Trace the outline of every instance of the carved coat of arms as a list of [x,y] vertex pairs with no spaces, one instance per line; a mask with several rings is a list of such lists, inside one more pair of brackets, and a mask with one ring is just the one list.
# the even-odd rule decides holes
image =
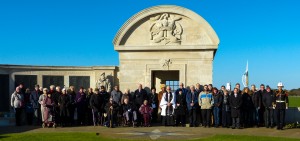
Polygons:
[[149,19],[153,22],[152,23],[150,27],[151,39],[152,43],[159,44],[159,45],[176,44],[180,44],[181,42],[181,37],[183,30],[181,25],[178,21],[182,19],[181,17],[175,15],[171,15],[167,13],[163,13],[165,14],[158,15],[154,17],[153,17]]

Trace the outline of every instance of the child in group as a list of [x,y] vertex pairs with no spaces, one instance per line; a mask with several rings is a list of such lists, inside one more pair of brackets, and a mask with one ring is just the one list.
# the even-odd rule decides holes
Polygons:
[[144,126],[146,127],[150,127],[150,122],[151,114],[153,110],[148,104],[148,101],[146,100],[145,99],[142,106],[141,104],[141,107],[139,109],[140,113],[143,115],[144,121]]

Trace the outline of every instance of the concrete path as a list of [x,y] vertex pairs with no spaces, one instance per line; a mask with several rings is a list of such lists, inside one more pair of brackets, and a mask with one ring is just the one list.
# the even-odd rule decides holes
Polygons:
[[298,138],[300,141],[300,129],[288,129],[284,130],[268,129],[263,127],[259,128],[236,129],[224,128],[208,128],[198,127],[194,128],[184,127],[165,127],[161,126],[151,127],[140,127],[136,128],[128,127],[120,127],[114,128],[86,126],[84,127],[69,127],[59,128],[61,127],[55,128],[43,128],[31,126],[23,126],[19,127],[10,126],[6,127],[0,127],[0,134],[17,133],[39,133],[62,132],[93,132],[102,136],[113,138],[141,139],[153,139],[151,140],[160,139],[192,139],[203,138],[212,136],[220,134],[221,135],[239,135],[260,136],[277,137],[294,138]]

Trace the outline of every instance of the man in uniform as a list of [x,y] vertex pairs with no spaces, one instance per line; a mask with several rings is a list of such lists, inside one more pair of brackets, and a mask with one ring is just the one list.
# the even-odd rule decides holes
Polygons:
[[282,89],[284,86],[282,82],[279,82],[277,86],[278,86],[278,90],[275,93],[276,98],[274,99],[276,99],[275,104],[276,102],[275,107],[275,108],[277,115],[277,130],[283,130],[283,128],[285,124],[285,110],[288,109],[288,96],[287,92]]

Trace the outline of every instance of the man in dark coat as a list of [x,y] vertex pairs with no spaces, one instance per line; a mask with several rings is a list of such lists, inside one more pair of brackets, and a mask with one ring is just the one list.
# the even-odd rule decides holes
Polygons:
[[262,97],[266,92],[265,85],[263,84],[261,84],[260,89],[258,92],[261,100],[260,99],[260,104],[261,106],[258,112],[259,118],[259,123],[260,125],[264,124],[264,114],[265,108],[262,102]]
[[62,93],[61,94],[61,90],[60,86],[57,86],[56,89],[52,95],[51,93],[51,98],[54,102],[55,115],[55,119],[56,123],[60,124],[61,123],[60,110],[60,106],[59,108],[58,103],[59,97],[60,97]]
[[186,96],[184,95],[182,90],[180,89],[179,88],[178,95],[176,95],[176,106],[175,110],[176,120],[176,126],[180,126],[179,125],[181,122],[181,126],[184,127],[186,123],[186,110],[187,106],[186,101]]
[[[141,84],[139,84],[138,89],[134,92],[133,99],[134,103],[136,107],[141,107],[142,103],[143,105],[144,100],[148,100],[147,91],[144,89],[143,89]],[[142,126],[142,119],[143,121],[142,116],[138,111],[138,122],[141,123]]]
[[33,124],[36,125],[40,125],[41,123],[41,115],[40,111],[41,113],[40,107],[41,107],[38,101],[41,94],[41,91],[39,89],[39,85],[35,85],[35,90],[32,91],[30,97],[30,101],[32,104],[34,112],[33,115],[34,113],[33,118]]
[[67,95],[66,90],[64,87],[62,90],[62,95],[60,95],[58,100],[58,104],[60,111],[60,115],[61,121],[60,119],[60,124],[63,128],[66,125],[68,117],[69,117],[69,112],[68,107],[70,104],[70,97]]
[[261,84],[260,87],[260,91],[254,92],[252,96],[252,100],[255,108],[255,123],[254,123],[256,127],[259,127],[259,125],[262,119],[261,118],[261,114],[260,116],[262,105],[262,93],[265,93],[265,89],[263,84]]
[[70,86],[70,92],[69,90],[68,95],[70,98],[70,106],[68,107],[69,111],[69,124],[70,126],[75,124],[74,119],[75,110],[76,106],[76,94],[74,86]]
[[230,100],[229,98],[231,110],[232,124],[232,129],[238,128],[239,130],[240,128],[240,111],[242,104],[242,98],[241,94],[238,94],[239,91],[238,88],[234,88],[234,92],[231,96],[230,94]]
[[152,89],[151,87],[151,92],[148,96],[149,102],[148,102],[152,108],[153,109],[152,116],[152,120],[153,122],[157,122],[158,106],[159,105],[158,100],[158,94],[156,93],[156,89],[154,86]]
[[93,123],[93,116],[92,109],[90,105],[90,101],[91,97],[94,93],[92,88],[89,88],[87,93],[86,96],[86,109],[87,107],[85,117],[85,121],[87,124],[88,125],[92,125]]
[[77,114],[78,120],[77,118],[78,125],[83,125],[85,124],[84,117],[84,116],[86,112],[86,95],[83,91],[84,88],[82,87],[80,87],[80,89],[76,96],[76,102],[77,110]]
[[99,125],[103,124],[102,123],[102,115],[104,111],[103,112],[103,108],[104,100],[103,95],[99,94],[99,89],[97,88],[95,88],[95,92],[94,93],[91,97],[89,102],[92,109],[93,118],[93,122],[94,126]]
[[195,127],[197,122],[197,110],[199,105],[198,102],[198,92],[195,91],[195,87],[193,85],[189,88],[191,89],[186,95],[186,101],[188,112],[189,119],[190,125],[190,127]]
[[266,94],[265,92],[263,96],[262,97],[262,101],[265,108],[265,127],[267,128],[271,127],[272,129],[274,125],[274,111],[273,106],[275,101],[275,97],[273,92],[269,86],[267,84],[266,90]]

